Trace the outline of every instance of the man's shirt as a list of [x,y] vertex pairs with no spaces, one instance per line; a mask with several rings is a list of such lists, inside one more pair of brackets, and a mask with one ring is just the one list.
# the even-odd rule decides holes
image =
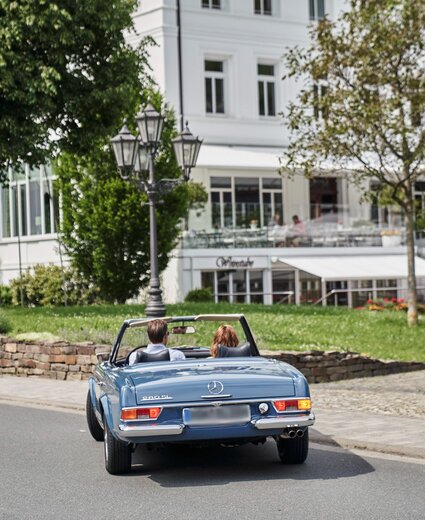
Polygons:
[[[163,351],[169,348],[162,344],[150,344],[146,347],[145,352],[155,354]],[[170,361],[174,361],[186,359],[184,353],[178,350],[169,349],[170,355]],[[135,363],[136,358],[137,354],[137,350],[130,355],[129,362],[130,365]]]

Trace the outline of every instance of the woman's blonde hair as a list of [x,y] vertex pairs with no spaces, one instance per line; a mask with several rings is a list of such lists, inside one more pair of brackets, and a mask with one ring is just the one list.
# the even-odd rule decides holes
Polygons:
[[214,336],[211,348],[211,353],[212,357],[217,357],[218,353],[218,349],[219,345],[230,347],[235,347],[239,344],[239,340],[235,330],[232,326],[226,324],[222,324],[217,330]]

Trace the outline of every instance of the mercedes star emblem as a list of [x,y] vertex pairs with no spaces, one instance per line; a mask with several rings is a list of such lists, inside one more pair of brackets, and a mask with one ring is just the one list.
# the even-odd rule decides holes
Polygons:
[[224,388],[222,383],[218,381],[210,381],[212,382],[208,383],[208,391],[212,394],[219,394],[223,391],[223,387]]

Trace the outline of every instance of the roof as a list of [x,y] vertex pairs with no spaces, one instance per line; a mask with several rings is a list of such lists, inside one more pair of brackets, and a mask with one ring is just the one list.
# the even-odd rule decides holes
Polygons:
[[[407,278],[407,255],[403,254],[395,255],[395,254],[370,255],[366,256],[359,255],[294,257],[290,256],[286,257],[279,257],[278,261],[285,264],[318,277],[324,281],[328,281],[369,279],[400,279]],[[417,278],[425,277],[425,260],[417,256],[415,265]]]

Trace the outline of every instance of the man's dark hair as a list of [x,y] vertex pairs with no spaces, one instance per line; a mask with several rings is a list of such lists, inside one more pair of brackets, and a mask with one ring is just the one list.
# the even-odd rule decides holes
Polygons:
[[150,321],[147,326],[147,333],[150,341],[154,344],[161,343],[168,330],[167,324],[164,320],[160,319],[155,319],[157,320]]

